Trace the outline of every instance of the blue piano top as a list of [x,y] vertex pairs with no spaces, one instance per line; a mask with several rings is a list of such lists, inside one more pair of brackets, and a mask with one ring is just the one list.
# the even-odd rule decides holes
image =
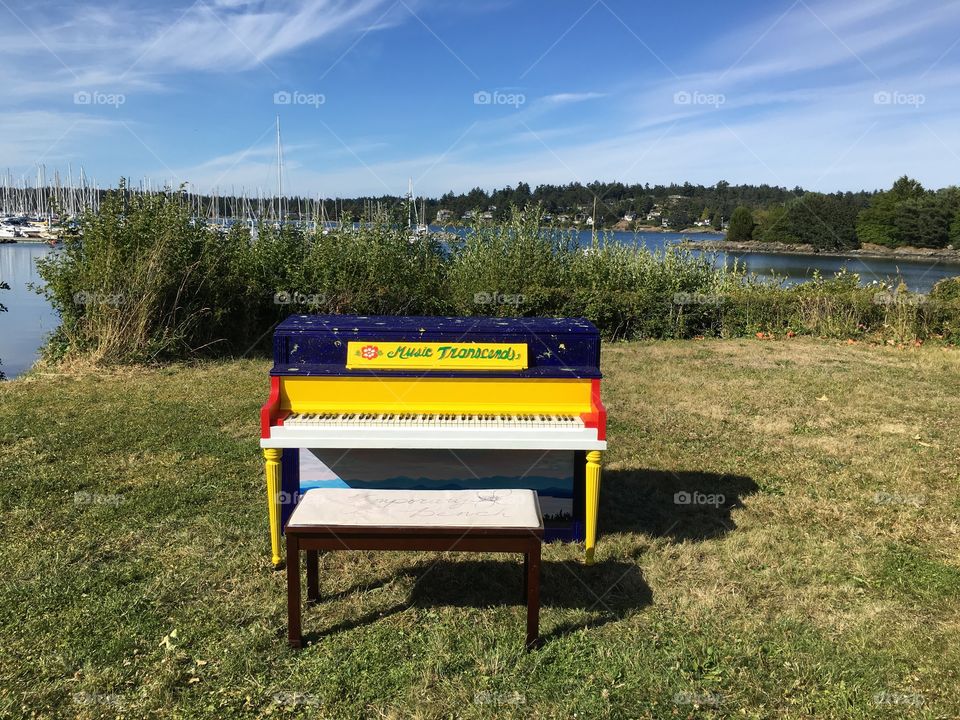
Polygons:
[[[292,315],[278,325],[274,334],[274,366],[270,374],[281,376],[392,376],[571,378],[600,378],[600,341],[598,329],[587,319],[399,316]],[[527,343],[529,366],[525,371],[422,371],[346,369],[347,341],[370,341]]]

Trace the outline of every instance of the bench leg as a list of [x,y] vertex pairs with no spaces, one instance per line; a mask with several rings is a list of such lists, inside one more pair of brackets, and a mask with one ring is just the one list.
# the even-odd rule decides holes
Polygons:
[[301,617],[301,602],[299,543],[297,536],[288,536],[286,543],[287,602],[288,606],[288,641],[291,648],[302,648]]
[[541,546],[539,540],[526,554],[525,566],[526,566],[525,579],[527,610],[526,645],[527,650],[539,647],[540,574],[541,556]]
[[306,557],[307,589],[307,598],[308,602],[315,602],[319,600],[318,554],[318,550],[306,550]]

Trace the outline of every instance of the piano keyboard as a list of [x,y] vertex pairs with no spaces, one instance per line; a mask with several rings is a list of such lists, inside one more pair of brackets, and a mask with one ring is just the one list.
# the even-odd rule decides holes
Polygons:
[[555,430],[581,430],[585,427],[582,419],[577,415],[535,414],[460,414],[374,413],[293,413],[283,420],[286,427],[329,427],[333,428],[354,427],[359,429],[380,428],[455,429],[524,429],[539,428]]
[[506,413],[433,413],[293,412],[283,418],[282,424],[271,427],[270,437],[262,440],[262,447],[358,448],[543,449],[588,449],[605,447],[605,443],[598,440],[596,428],[587,427],[579,415],[543,413],[514,414]]

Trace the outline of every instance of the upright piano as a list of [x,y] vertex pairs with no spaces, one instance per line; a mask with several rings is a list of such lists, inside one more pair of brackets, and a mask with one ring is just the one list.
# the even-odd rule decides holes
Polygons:
[[585,319],[292,315],[277,326],[274,336],[274,364],[270,374],[270,394],[261,411],[261,445],[265,459],[272,559],[279,566],[282,521],[298,498],[283,490],[283,463],[292,449],[348,449],[503,451],[512,450],[573,451],[583,483],[585,562],[594,562],[602,451],[606,450],[606,412],[600,398],[600,339],[596,327]]

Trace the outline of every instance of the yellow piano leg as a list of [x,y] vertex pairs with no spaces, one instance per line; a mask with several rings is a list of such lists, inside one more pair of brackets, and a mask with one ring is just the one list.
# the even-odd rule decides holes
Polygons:
[[585,560],[586,564],[593,564],[596,538],[601,472],[601,451],[591,451],[586,454],[586,473],[585,477],[586,513],[586,555]]
[[271,543],[272,561],[275,568],[281,564],[280,548],[280,514],[279,496],[281,485],[281,464],[282,450],[274,448],[268,448],[263,450],[265,461],[267,494]]

